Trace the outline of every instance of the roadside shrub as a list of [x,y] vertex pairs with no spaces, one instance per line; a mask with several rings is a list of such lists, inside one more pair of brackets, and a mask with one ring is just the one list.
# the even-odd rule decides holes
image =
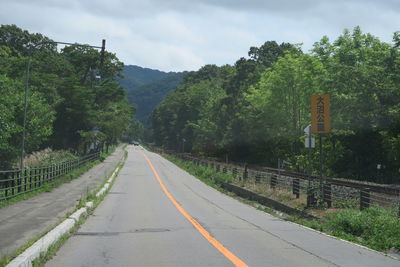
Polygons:
[[78,158],[78,156],[66,150],[59,150],[55,151],[49,148],[47,148],[40,151],[34,152],[26,157],[25,156],[24,162],[24,166],[30,167],[34,167],[45,166],[55,164],[66,161],[73,160]]
[[334,213],[328,214],[325,216],[327,229],[335,235],[340,237],[349,235],[354,236],[356,240],[362,244],[378,250],[385,251],[391,248],[395,248],[400,249],[400,221],[396,215],[396,210],[390,210],[378,207],[372,207],[362,211],[352,209],[344,210]]

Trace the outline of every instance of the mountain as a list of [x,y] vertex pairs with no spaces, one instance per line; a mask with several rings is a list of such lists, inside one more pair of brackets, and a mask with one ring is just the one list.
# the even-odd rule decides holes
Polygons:
[[169,73],[142,67],[134,65],[126,65],[123,70],[124,78],[120,80],[120,84],[128,91],[135,88],[154,82],[166,77],[174,73],[169,71]]
[[152,111],[169,93],[175,89],[178,84],[182,81],[185,72],[165,72],[133,65],[126,65],[123,71],[124,78],[118,79],[121,86],[126,90],[129,101],[137,107],[136,112],[136,118],[144,124],[147,124],[147,121]]

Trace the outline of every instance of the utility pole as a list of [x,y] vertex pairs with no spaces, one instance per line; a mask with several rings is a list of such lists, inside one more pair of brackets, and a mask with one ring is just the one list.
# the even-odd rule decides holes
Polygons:
[[23,132],[21,148],[20,170],[22,172],[24,165],[25,147],[26,127],[27,107],[27,96],[29,85],[29,81],[30,65],[31,61],[29,56],[27,63],[27,67],[25,81],[24,103],[24,107],[23,126]]
[[101,51],[100,60],[100,70],[103,70],[104,63],[105,49],[106,41],[104,38],[102,41]]

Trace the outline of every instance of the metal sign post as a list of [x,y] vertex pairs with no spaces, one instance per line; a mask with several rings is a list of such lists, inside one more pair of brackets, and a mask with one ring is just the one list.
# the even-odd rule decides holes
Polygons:
[[[307,172],[310,177],[311,177],[312,173],[311,150],[311,149],[315,147],[315,139],[313,138],[311,138],[311,124],[304,129],[304,133],[308,136],[307,137],[305,140],[305,147],[308,148],[308,157]],[[307,206],[309,206],[313,205],[313,200],[311,199],[311,195],[314,193],[311,193],[311,183],[310,179],[308,179],[307,188]]]
[[312,123],[311,125],[312,133],[319,134],[319,145],[320,167],[320,196],[321,202],[323,199],[323,163],[322,134],[331,133],[330,106],[330,94],[317,94],[311,96],[311,113]]

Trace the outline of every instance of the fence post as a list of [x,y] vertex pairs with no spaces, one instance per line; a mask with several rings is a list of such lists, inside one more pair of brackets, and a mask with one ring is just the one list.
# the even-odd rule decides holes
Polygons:
[[226,173],[227,171],[227,170],[226,166],[224,166],[222,171],[224,172],[222,173]]
[[300,180],[298,178],[294,178],[293,180],[292,191],[295,196],[296,194],[296,198],[299,198],[300,196]]
[[[8,189],[6,188],[10,187],[9,185],[11,184],[9,180],[10,180],[11,173],[4,173],[4,174],[0,179],[0,184],[3,186],[0,186],[0,190],[2,188],[4,188],[4,197],[7,198],[8,194]],[[5,182],[1,181],[3,180],[7,181]]]
[[22,188],[22,184],[23,170],[21,169],[19,169],[18,175],[16,183],[16,188],[17,188],[16,192],[19,193],[20,193],[22,189],[21,186]]
[[219,172],[220,170],[220,165],[218,164],[216,164],[216,172]]
[[14,172],[12,173],[11,188],[11,195],[14,195],[15,193],[15,181],[16,173],[18,172]]
[[315,205],[316,203],[315,193],[312,187],[308,187],[307,190],[307,207],[309,207]]
[[34,177],[33,181],[34,179],[33,183],[33,187],[36,188],[38,187],[38,179],[37,168],[36,166],[33,170],[33,179]]
[[41,167],[42,168],[38,169],[39,177],[38,182],[38,186],[40,189],[42,182],[41,184],[43,177],[43,168]]
[[28,178],[29,171],[26,167],[25,169],[24,174],[24,190],[26,193],[27,189],[28,180],[29,176]]
[[246,162],[244,166],[243,176],[243,180],[247,180],[248,176],[248,166]]
[[276,174],[272,174],[270,181],[270,187],[273,189],[275,189],[277,182],[277,178]]
[[400,217],[400,202],[399,200],[398,207],[398,214],[397,215],[399,219]]
[[330,183],[326,183],[323,188],[323,192],[324,202],[328,203],[327,204],[327,207],[330,208],[332,207],[332,185]]
[[31,189],[30,185],[31,186],[32,177],[31,174],[32,174],[31,172],[31,168],[27,169],[27,172],[25,182],[25,191],[29,190]]
[[50,180],[53,180],[55,176],[55,165],[51,165],[51,176]]
[[400,220],[400,191],[399,189],[397,195],[398,193],[398,204],[397,202],[398,206],[398,217]]
[[369,188],[365,188],[360,190],[360,210],[363,210],[370,207],[370,190]]

